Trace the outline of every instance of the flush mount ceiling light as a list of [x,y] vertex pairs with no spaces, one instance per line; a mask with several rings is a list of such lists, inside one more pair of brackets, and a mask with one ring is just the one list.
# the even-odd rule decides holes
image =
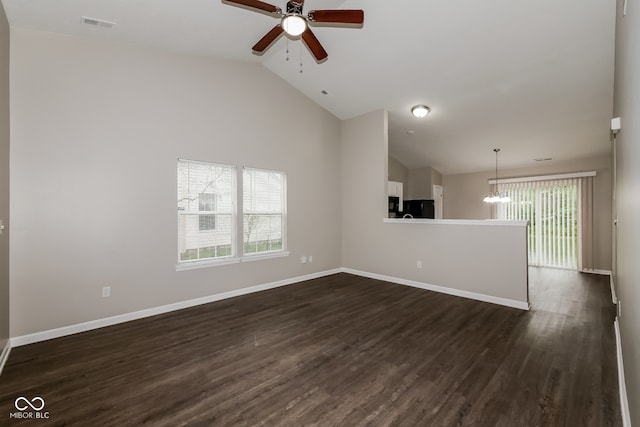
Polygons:
[[424,105],[417,105],[411,108],[411,112],[415,118],[423,118],[429,114],[430,112],[430,108]]
[[507,203],[511,202],[511,198],[505,193],[499,192],[498,187],[498,154],[500,150],[498,147],[492,150],[495,152],[496,160],[496,169],[495,188],[496,192],[490,192],[484,197],[483,201],[486,203]]
[[283,30],[289,35],[295,37],[300,36],[307,28],[307,22],[302,16],[295,14],[292,14],[283,16],[281,23]]

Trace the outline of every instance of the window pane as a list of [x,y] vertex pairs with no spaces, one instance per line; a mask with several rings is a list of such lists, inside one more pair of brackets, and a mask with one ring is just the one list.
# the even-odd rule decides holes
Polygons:
[[234,237],[235,167],[199,162],[178,160],[178,226],[179,248],[179,262],[193,261],[233,256],[235,254]]
[[244,169],[243,178],[243,224],[244,254],[251,254],[276,251],[281,251],[285,249],[285,213],[286,175],[282,172],[248,169]]
[[206,215],[199,215],[199,231],[205,231],[214,230],[215,228],[215,215],[208,214]]
[[199,193],[198,197],[199,199],[199,211],[215,211],[216,201],[216,194],[210,193]]

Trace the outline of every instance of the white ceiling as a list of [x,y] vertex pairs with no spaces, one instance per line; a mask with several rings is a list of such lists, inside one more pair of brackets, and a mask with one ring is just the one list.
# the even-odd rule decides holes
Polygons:
[[[390,154],[410,168],[430,165],[445,174],[492,170],[495,160],[492,148],[500,147],[500,169],[535,165],[534,158],[551,157],[557,162],[609,153],[609,121],[612,115],[613,87],[615,0],[366,0],[305,0],[305,9],[364,9],[365,21],[363,28],[315,27],[314,32],[329,54],[328,61],[317,65],[300,41],[289,41],[290,61],[286,61],[286,38],[281,38],[262,57],[251,54],[251,46],[278,22],[274,17],[210,0],[2,0],[11,26],[108,39],[190,54],[206,55],[260,63],[338,117],[345,120],[383,107],[389,111]],[[409,113],[410,106],[421,102],[430,106],[433,112],[424,120],[416,120]],[[81,15],[117,22],[113,29],[96,28],[82,23]],[[284,9],[285,0],[267,1]]]

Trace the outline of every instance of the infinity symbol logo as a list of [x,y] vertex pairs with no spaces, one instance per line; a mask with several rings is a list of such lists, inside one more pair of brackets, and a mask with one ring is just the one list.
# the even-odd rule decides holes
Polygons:
[[45,400],[41,397],[37,396],[30,400],[21,396],[15,399],[14,405],[17,410],[21,411],[25,411],[29,407],[35,411],[39,411],[43,409],[45,405]]

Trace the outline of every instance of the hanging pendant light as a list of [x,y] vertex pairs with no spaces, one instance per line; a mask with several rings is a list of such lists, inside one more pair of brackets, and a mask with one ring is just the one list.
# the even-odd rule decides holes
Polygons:
[[496,158],[496,165],[495,192],[490,192],[484,197],[483,201],[486,203],[506,203],[511,202],[511,198],[505,193],[500,193],[498,189],[498,154],[500,150],[499,148],[495,148],[494,150]]

